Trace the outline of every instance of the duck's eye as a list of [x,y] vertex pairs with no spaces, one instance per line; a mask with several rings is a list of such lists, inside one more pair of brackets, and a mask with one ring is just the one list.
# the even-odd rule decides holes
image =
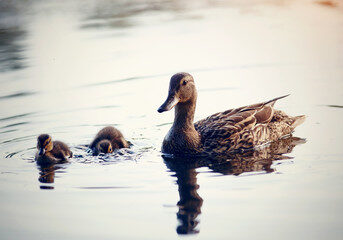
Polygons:
[[48,145],[50,143],[50,139],[46,139],[43,144],[44,147]]
[[186,85],[187,84],[187,80],[184,80],[182,83],[182,85]]

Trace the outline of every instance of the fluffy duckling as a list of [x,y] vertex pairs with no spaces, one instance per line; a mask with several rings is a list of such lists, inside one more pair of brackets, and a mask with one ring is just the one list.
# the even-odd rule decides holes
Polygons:
[[72,157],[72,153],[68,146],[64,143],[60,141],[52,141],[51,137],[47,134],[41,134],[37,139],[37,147],[38,151],[35,158],[37,162],[37,164],[42,165],[48,165],[58,163],[66,162],[68,157],[70,158]]
[[243,151],[281,138],[292,133],[296,127],[302,123],[305,119],[305,115],[294,117],[289,116],[283,112],[273,108],[276,101],[287,96],[279,97],[268,101],[225,111],[217,113],[195,123],[193,123],[197,97],[197,92],[193,77],[188,73],[178,73],[173,75],[170,81],[168,97],[158,110],[160,112],[168,111],[175,107],[175,116],[173,125],[164,139],[162,146],[162,152],[169,154],[188,154],[192,155],[197,154],[211,154],[220,155],[235,151]]
[[112,153],[114,149],[127,148],[129,147],[129,143],[125,140],[121,132],[117,129],[111,126],[107,126],[99,131],[90,145],[90,147],[96,155],[100,153]]

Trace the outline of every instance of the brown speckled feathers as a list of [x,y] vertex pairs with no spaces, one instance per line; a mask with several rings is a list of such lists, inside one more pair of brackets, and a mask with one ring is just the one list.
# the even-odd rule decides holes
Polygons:
[[288,135],[295,129],[294,122],[300,118],[304,120],[305,116],[300,116],[295,118],[287,116],[286,114],[273,108],[276,101],[287,96],[285,95],[266,102],[256,104],[229,110],[215,114],[197,122],[194,125],[196,130],[200,133],[203,146],[205,151],[213,151],[217,153],[223,153],[227,151],[250,149],[255,146],[280,139],[283,136]]
[[59,159],[66,160],[67,157],[72,157],[72,155],[73,155],[68,146],[64,143],[60,141],[53,141],[53,150],[52,148],[51,153],[55,158]]

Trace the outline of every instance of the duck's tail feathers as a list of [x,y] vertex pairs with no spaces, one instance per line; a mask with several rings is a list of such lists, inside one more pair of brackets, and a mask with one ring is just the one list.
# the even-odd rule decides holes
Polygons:
[[293,129],[300,125],[301,124],[305,121],[306,117],[305,115],[299,115],[301,116],[297,116],[292,119],[294,120],[293,123],[292,122],[291,126]]
[[281,96],[268,101],[263,104],[265,105],[274,106],[275,102],[280,99],[284,98],[290,95],[291,94],[286,94],[288,95]]

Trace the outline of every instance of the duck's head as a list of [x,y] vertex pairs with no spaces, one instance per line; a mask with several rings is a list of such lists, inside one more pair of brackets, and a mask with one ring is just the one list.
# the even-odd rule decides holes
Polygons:
[[37,139],[37,148],[39,152],[37,153],[41,156],[45,154],[45,152],[48,152],[52,150],[53,148],[53,143],[51,137],[47,134],[41,134]]
[[173,107],[179,103],[185,103],[194,100],[196,100],[197,93],[193,77],[188,73],[182,72],[181,73],[177,73],[172,76],[170,82],[168,96],[165,102],[159,107],[158,112],[160,113],[171,110]]
[[97,145],[97,151],[101,153],[111,153],[113,152],[113,148],[111,143],[110,141],[105,139],[106,140],[101,140]]

